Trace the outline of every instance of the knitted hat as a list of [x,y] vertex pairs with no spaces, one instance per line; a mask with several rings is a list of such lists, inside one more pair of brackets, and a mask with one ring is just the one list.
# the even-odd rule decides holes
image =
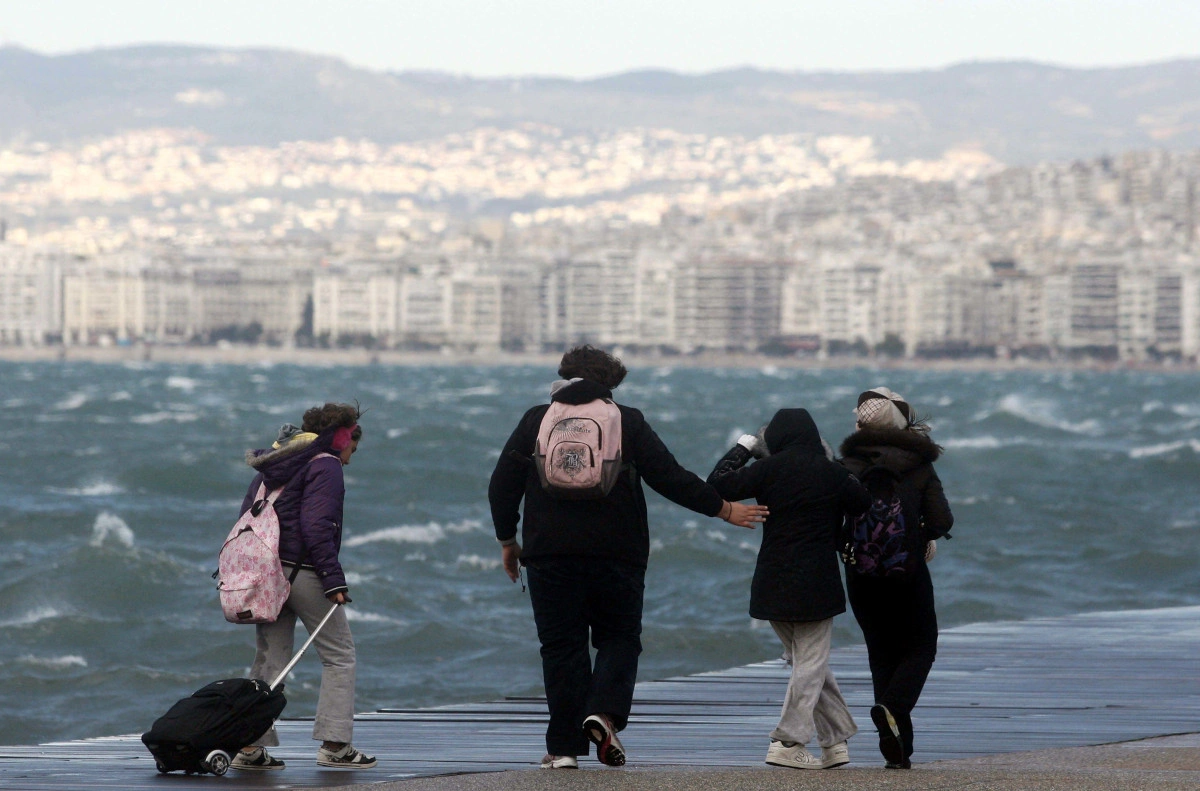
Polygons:
[[861,427],[907,429],[913,424],[913,411],[910,405],[898,394],[886,387],[877,387],[860,394],[855,412],[857,424]]

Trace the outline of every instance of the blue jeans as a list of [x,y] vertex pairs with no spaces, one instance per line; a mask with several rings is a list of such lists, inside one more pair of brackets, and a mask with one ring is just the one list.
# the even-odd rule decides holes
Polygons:
[[[547,753],[555,755],[587,756],[590,744],[582,729],[583,718],[596,713],[608,714],[617,730],[625,728],[631,708],[639,657],[645,569],[610,559],[579,556],[563,556],[527,561],[529,590],[541,648],[543,674],[550,717],[546,735]],[[594,667],[588,647],[590,631],[590,642],[596,651]]]

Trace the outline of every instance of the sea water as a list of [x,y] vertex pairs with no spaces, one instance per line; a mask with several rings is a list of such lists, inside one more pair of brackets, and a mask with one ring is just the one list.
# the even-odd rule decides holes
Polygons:
[[[173,702],[213,679],[245,675],[253,658],[253,629],[223,621],[212,577],[220,544],[235,519],[252,472],[243,462],[244,450],[269,445],[279,426],[324,400],[361,402],[365,437],[348,468],[342,559],[354,601],[348,610],[358,649],[357,709],[428,706],[540,693],[540,660],[529,600],[502,572],[486,499],[487,481],[504,442],[527,407],[547,400],[551,367],[344,367],[0,362],[0,541],[0,745],[141,732]],[[704,477],[741,432],[754,431],[780,407],[806,407],[834,446],[852,429],[854,398],[864,388],[885,384],[906,396],[929,420],[945,454],[937,465],[956,518],[953,540],[944,542],[932,567],[941,625],[1108,610],[1200,604],[1200,373],[891,370],[642,366],[632,371],[616,398],[640,409],[680,462]],[[740,665],[779,656],[771,628],[748,617],[748,595],[760,534],[687,511],[650,492],[651,542],[640,678],[650,679]],[[304,658],[288,683],[289,717],[313,714],[321,671],[316,656]],[[862,641],[853,618],[836,619],[836,645]]]

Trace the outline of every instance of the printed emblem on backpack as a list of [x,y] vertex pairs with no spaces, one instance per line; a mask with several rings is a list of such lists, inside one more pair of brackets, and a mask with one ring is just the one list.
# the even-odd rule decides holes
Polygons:
[[535,459],[542,487],[548,494],[561,499],[594,499],[606,496],[614,485],[621,469],[621,417],[619,409],[610,399],[599,399],[583,404],[575,405],[553,402],[540,424],[535,453]]
[[881,468],[873,468],[863,473],[862,480],[873,496],[872,504],[864,513],[851,520],[849,536],[842,553],[846,566],[861,576],[882,577],[896,577],[912,572],[918,556],[911,551],[909,535],[900,498],[895,491],[895,473]]

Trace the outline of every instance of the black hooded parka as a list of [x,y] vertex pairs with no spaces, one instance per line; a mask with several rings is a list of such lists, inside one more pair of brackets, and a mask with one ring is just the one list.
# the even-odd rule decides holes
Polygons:
[[746,467],[752,453],[738,444],[717,463],[708,480],[728,501],[754,498],[769,509],[751,588],[750,615],[756,619],[795,622],[809,622],[829,619],[847,610],[840,572],[837,539],[845,516],[861,514],[871,503],[870,495],[846,469],[828,458],[814,420],[805,409],[780,409],[765,429],[764,438],[770,455]]

